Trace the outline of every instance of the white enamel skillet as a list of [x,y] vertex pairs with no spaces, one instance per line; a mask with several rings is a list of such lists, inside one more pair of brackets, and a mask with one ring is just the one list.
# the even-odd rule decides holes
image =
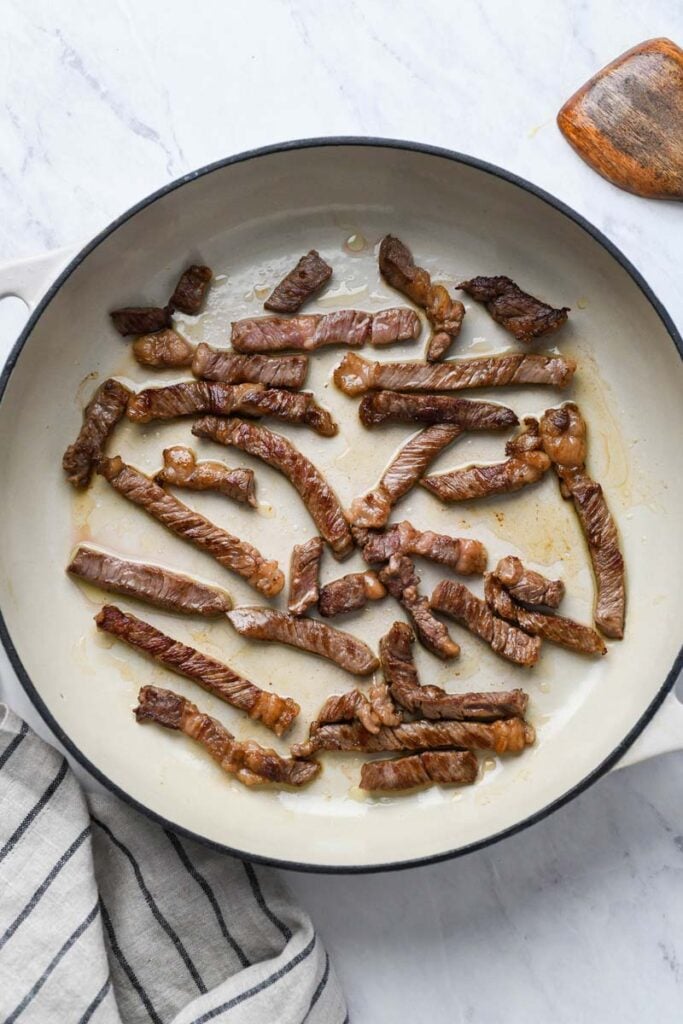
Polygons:
[[[680,441],[683,431],[681,337],[646,283],[607,239],[566,206],[519,178],[469,157],[412,144],[360,139],[303,141],[244,154],[192,173],[139,203],[67,262],[64,253],[1,270],[0,293],[25,296],[34,310],[4,370],[1,386],[0,591],[2,641],[26,691],[55,734],[96,778],[128,801],[174,829],[250,858],[308,870],[365,871],[403,867],[469,852],[530,825],[572,798],[620,760],[664,703],[641,743],[641,756],[683,743],[683,713],[672,694],[679,650],[682,599],[680,511],[683,505]],[[78,431],[82,407],[98,382],[112,374],[136,386],[180,379],[183,373],[145,371],[107,321],[111,307],[164,302],[180,270],[190,261],[209,263],[217,276],[204,315],[177,319],[187,337],[227,347],[230,320],[262,311],[263,297],[300,254],[315,246],[334,267],[334,281],[314,308],[380,308],[405,302],[378,279],[375,244],[388,230],[399,235],[437,279],[449,285],[476,274],[508,274],[535,295],[572,308],[569,326],[538,349],[557,347],[579,361],[575,384],[568,394],[541,387],[481,392],[514,408],[521,417],[569,398],[579,402],[589,424],[589,470],[603,485],[621,533],[628,572],[627,634],[597,663],[547,645],[533,671],[512,668],[454,625],[463,656],[448,666],[418,651],[421,679],[455,689],[527,687],[539,741],[521,757],[485,761],[480,782],[462,791],[436,788],[403,796],[375,798],[358,791],[359,757],[327,754],[323,775],[306,792],[251,792],[226,776],[183,736],[135,723],[132,712],[139,686],[150,682],[174,688],[226,723],[235,733],[286,749],[286,744],[196,687],[96,632],[93,622],[104,596],[67,578],[64,569],[74,544],[83,539],[125,556],[148,559],[227,587],[238,604],[257,603],[248,587],[120,498],[100,478],[80,497],[66,484],[60,465],[62,452]],[[549,473],[540,485],[507,498],[445,508],[419,487],[396,508],[393,520],[485,541],[492,563],[508,552],[567,583],[566,613],[590,622],[594,590],[586,549],[571,508]],[[325,696],[357,684],[354,678],[323,661],[287,648],[246,642],[224,621],[193,621],[122,600],[117,601],[174,636],[226,661],[261,685],[295,697],[303,711],[290,739],[300,739]],[[373,484],[411,428],[396,426],[368,433],[358,424],[355,402],[335,390],[329,378],[343,352],[329,349],[313,356],[309,385],[340,422],[339,436],[328,441],[299,428],[281,428],[327,475],[345,505]],[[186,501],[287,566],[292,545],[314,533],[308,514],[284,477],[238,453],[201,441],[199,454],[255,468],[260,509],[247,511],[217,495],[185,495]],[[191,441],[189,420],[142,428],[122,423],[109,448],[145,471],[155,471],[165,444]],[[517,347],[483,309],[470,301],[455,357]],[[504,437],[471,434],[441,455],[437,469],[501,456]],[[339,624],[375,645],[401,610],[386,600]],[[380,352],[382,360],[421,357],[426,330],[419,341]],[[341,566],[327,556],[322,577],[328,581],[361,565],[356,555]],[[423,563],[425,593],[444,574]]]

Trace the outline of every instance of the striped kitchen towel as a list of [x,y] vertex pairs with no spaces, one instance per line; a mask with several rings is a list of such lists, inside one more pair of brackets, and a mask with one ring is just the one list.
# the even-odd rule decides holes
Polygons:
[[341,1024],[348,1019],[338,981],[308,916],[296,906],[274,873],[213,851],[159,827],[109,795],[84,794],[63,756],[33,733],[17,716],[0,704],[0,1020],[6,1024],[122,1024],[202,1024],[212,1021],[248,1024]]

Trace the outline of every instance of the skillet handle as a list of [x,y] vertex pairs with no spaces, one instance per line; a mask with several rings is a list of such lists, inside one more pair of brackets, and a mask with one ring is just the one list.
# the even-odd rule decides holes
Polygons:
[[662,754],[683,749],[683,705],[673,690],[668,695],[650,723],[641,735],[629,749],[613,770],[617,770],[640,762]]
[[34,310],[38,302],[49,286],[77,251],[73,245],[64,248],[53,250],[40,255],[0,266],[0,299],[10,296],[17,296],[28,306],[30,313]]

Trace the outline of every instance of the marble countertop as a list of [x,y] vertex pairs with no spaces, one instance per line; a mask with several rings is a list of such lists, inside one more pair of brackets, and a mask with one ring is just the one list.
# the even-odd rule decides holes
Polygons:
[[[638,41],[660,35],[683,39],[683,8],[673,0],[606,0],[592,5],[565,0],[510,5],[500,0],[446,4],[441,0],[349,0],[342,6],[303,0],[205,0],[194,19],[180,0],[101,3],[88,10],[75,0],[62,0],[58,9],[44,0],[4,0],[0,125],[0,263],[77,243],[92,235],[131,204],[174,177],[228,154],[285,139],[338,134],[358,134],[413,139],[458,150],[502,165],[561,197],[605,232],[640,270],[683,329],[683,292],[680,286],[681,205],[645,201],[617,190],[592,173],[564,143],[553,120],[564,99],[595,70]],[[683,753],[673,753],[612,774],[543,823],[488,850],[442,865],[382,876],[334,877],[289,874],[287,878],[321,930],[345,987],[354,1024],[410,1021],[414,1024],[530,1024],[656,1020],[662,1024],[680,1020],[683,1001]],[[0,695],[46,734],[4,661],[0,665]],[[0,353],[8,348],[22,321],[20,306],[0,302]]]

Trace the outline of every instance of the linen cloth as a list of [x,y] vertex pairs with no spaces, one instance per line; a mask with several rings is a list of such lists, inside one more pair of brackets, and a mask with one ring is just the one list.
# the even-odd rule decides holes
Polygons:
[[307,915],[298,908],[274,873],[207,848],[160,827],[109,795],[85,794],[61,753],[44,742],[16,715],[0,703],[0,1022],[14,1024],[201,1024],[211,1021],[256,1024],[337,1024],[348,1021],[343,996],[326,953]]

